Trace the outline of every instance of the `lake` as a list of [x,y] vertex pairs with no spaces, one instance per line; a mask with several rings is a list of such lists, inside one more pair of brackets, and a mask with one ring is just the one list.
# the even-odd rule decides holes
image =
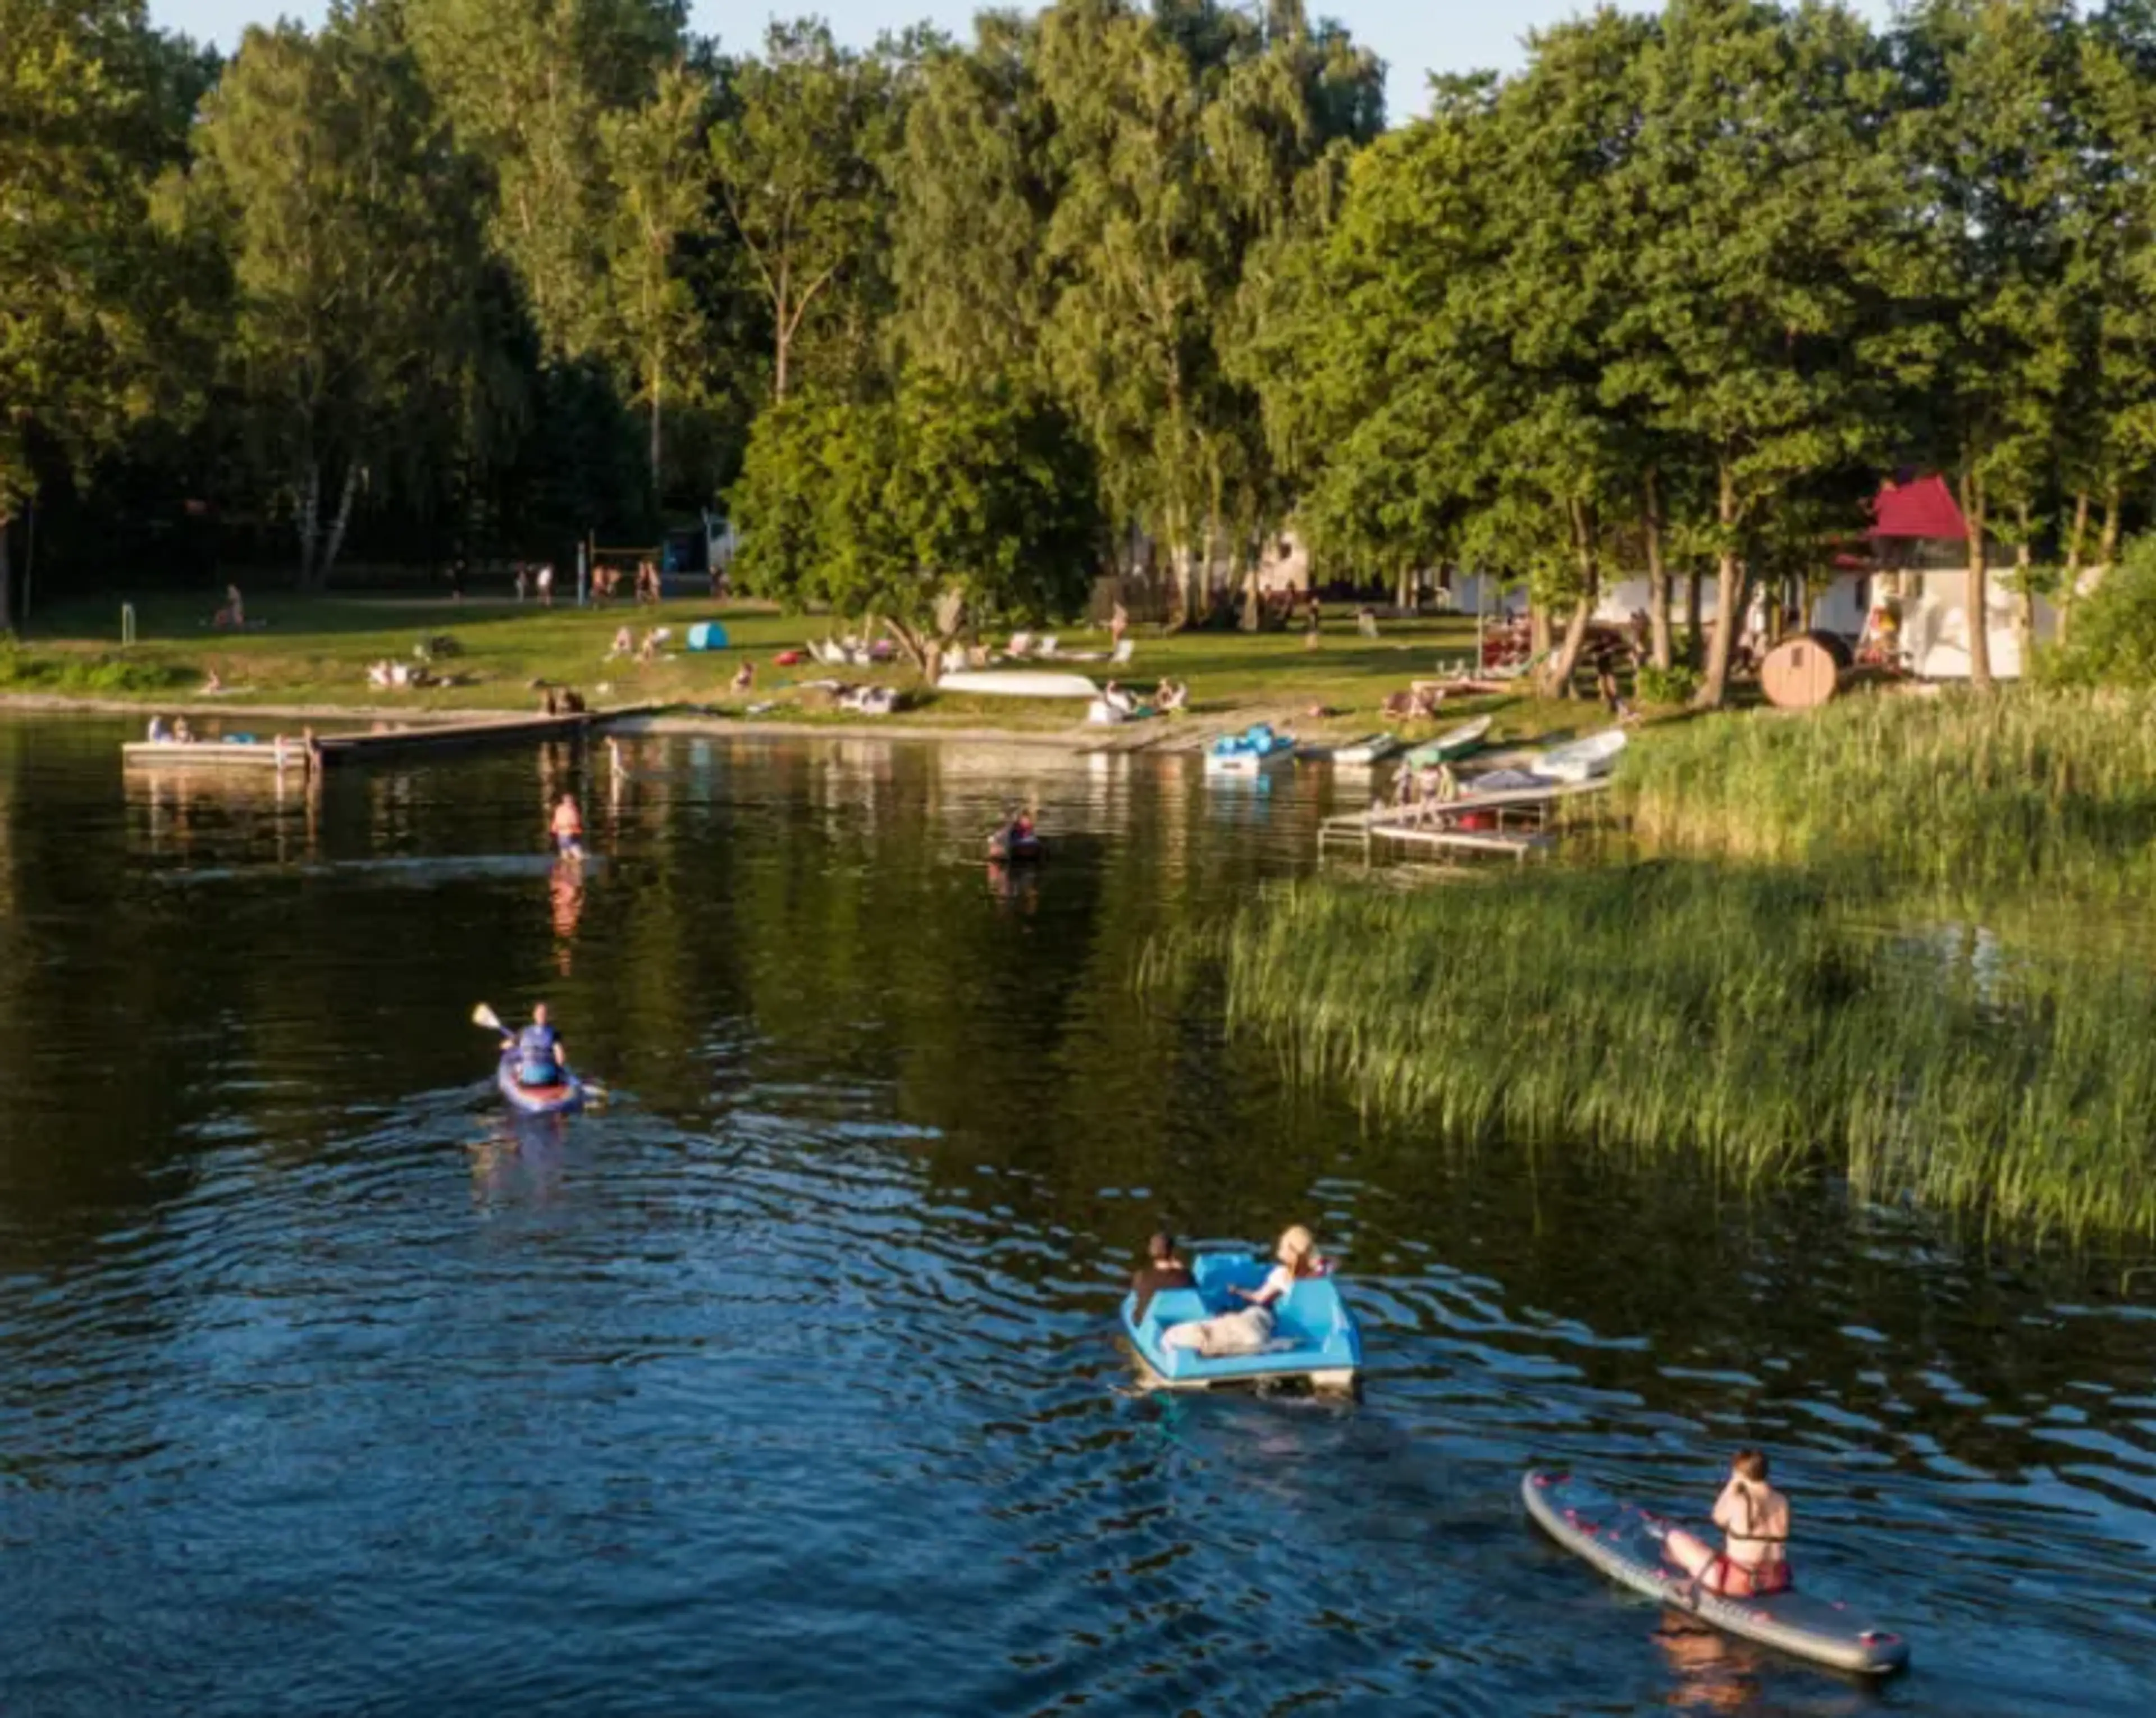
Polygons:
[[[2144,1713],[2156,1683],[2156,1276],[1982,1247],[1928,1220],[1809,1186],[1764,1199],[1560,1152],[1450,1151],[1296,1087],[1201,994],[1168,1013],[1134,982],[1148,940],[1312,866],[1326,772],[1209,787],[1190,759],[1105,761],[978,746],[649,736],[624,741],[629,778],[566,748],[331,776],[316,796],[250,781],[121,779],[114,725],[0,720],[0,1711],[29,1714],[1122,1714]],[[1915,1641],[1915,1669],[1877,1691],[1666,1618],[1538,1538],[1516,1500],[1530,1463],[1601,1473],[1661,1505],[1705,1510],[1735,1444],[1765,1444],[1796,1504],[1799,1579],[1887,1614]],[[1116,1331],[1118,1290],[1149,1230],[1265,1238],[1301,1219],[1341,1260],[1370,1359],[1361,1399],[1142,1395]],[[505,1117],[475,1002],[519,1016],[543,997],[608,1107],[544,1123]],[[1054,852],[1035,875],[991,873],[980,839],[1017,797],[1036,799]],[[578,787],[599,863],[578,879],[538,856],[548,795]]]

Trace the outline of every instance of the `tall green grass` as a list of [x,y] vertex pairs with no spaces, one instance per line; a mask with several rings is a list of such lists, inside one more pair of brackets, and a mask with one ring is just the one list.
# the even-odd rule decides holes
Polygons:
[[0,690],[31,691],[78,696],[122,695],[165,691],[189,677],[172,665],[144,658],[111,654],[92,655],[70,652],[39,651],[0,638]]
[[2038,885],[2109,894],[2156,887],[2156,693],[2013,689],[1994,696],[1859,695],[1799,716],[1769,713],[1695,722],[1659,731],[1628,756],[1618,782],[1618,804],[1648,848],[1819,869],[1846,880],[1970,892]]
[[1329,879],[1285,889],[1148,955],[1145,978],[1163,987],[1214,969],[1224,977],[1230,1029],[1257,1033],[1304,1076],[1337,1080],[1374,1120],[1429,1129],[1450,1141],[1593,1148],[1651,1162],[1674,1152],[1702,1153],[1722,1173],[1749,1187],[1817,1173],[1845,1177],[1860,1197],[1912,1201],[2041,1234],[2156,1233],[2156,982],[2133,962],[2045,962],[1963,926],[1896,937],[1849,923],[1819,882],[1787,873],[1673,864],[1532,874],[1411,892]]

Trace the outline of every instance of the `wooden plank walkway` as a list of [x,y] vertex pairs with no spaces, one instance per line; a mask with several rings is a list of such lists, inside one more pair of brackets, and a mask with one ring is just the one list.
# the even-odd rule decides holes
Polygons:
[[304,774],[307,767],[306,750],[297,736],[280,736],[247,742],[235,741],[136,741],[122,745],[122,759],[125,767],[227,771],[294,770]]
[[[647,715],[651,707],[639,705],[618,710],[419,723],[373,731],[316,736],[313,762],[323,768],[439,754],[492,745],[548,742],[576,739],[615,720]],[[133,768],[297,771],[304,774],[311,766],[306,746],[300,734],[288,731],[246,741],[132,741],[121,746],[124,766]]]

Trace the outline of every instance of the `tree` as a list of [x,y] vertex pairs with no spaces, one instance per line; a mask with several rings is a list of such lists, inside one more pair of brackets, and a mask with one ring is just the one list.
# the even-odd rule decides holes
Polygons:
[[1926,240],[1926,277],[1907,307],[1947,332],[1917,418],[1918,441],[1953,476],[1968,529],[1968,615],[1972,682],[1981,690],[1992,684],[1988,623],[1988,533],[2002,528],[2028,539],[2030,513],[2058,464],[2059,413],[2073,365],[2072,321],[2066,268],[2071,212],[2087,185],[2076,80],[2076,22],[2068,0],[1926,0],[1906,14],[1897,38],[1903,106],[1895,135],[1897,166],[1916,200],[1907,224]]
[[933,680],[943,654],[964,625],[1001,618],[1040,622],[1069,612],[1083,599],[1099,551],[1101,531],[1091,459],[1067,421],[1049,404],[1010,393],[977,396],[933,378],[910,382],[893,401],[862,403],[801,397],[773,405],[758,422],[731,506],[743,541],[735,573],[745,589],[801,608],[816,603],[886,624],[922,673]]
[[0,632],[12,628],[15,603],[8,535],[17,514],[38,492],[40,446],[80,467],[152,407],[157,289],[161,274],[157,233],[149,222],[148,187],[163,145],[147,73],[172,63],[158,56],[137,0],[0,0]]
[[694,384],[683,372],[698,340],[701,319],[698,300],[683,270],[681,251],[705,215],[709,194],[703,137],[707,105],[706,89],[685,67],[676,66],[662,74],[650,100],[638,108],[603,116],[600,132],[615,203],[610,271],[617,344],[649,414],[649,459],[654,497],[662,484],[662,417],[668,387],[684,393]]
[[[203,126],[200,194],[228,237],[233,278],[232,362],[234,384],[250,415],[253,457],[293,516],[302,587],[327,582],[368,471],[431,442],[447,382],[463,360],[479,264],[466,213],[473,191],[426,93],[393,8],[368,7],[334,14],[317,39],[292,24],[250,31],[210,105]],[[326,480],[336,498],[325,524]]]
[[711,161],[734,235],[748,255],[769,308],[773,398],[783,402],[797,378],[802,345],[822,323],[844,325],[846,313],[839,301],[849,292],[874,299],[883,268],[890,197],[882,170],[901,131],[891,69],[883,59],[840,49],[821,22],[773,23],[767,34],[765,58],[738,63],[724,82],[721,115],[710,132]]
[[660,73],[683,55],[683,0],[401,0],[428,85],[452,122],[459,148],[483,164],[493,182],[493,195],[477,204],[489,212],[488,238],[518,279],[549,360],[575,360],[602,350],[607,342],[610,187],[601,129],[607,117],[634,110],[650,98]]
[[[1873,383],[1916,356],[1897,343],[1882,273],[1892,256],[1897,186],[1876,140],[1889,95],[1888,73],[1868,31],[1849,14],[1825,8],[1788,14],[1751,0],[1672,0],[1632,64],[1638,131],[1613,182],[1611,246],[1621,255],[1625,288],[1608,341],[1603,396],[1639,417],[1658,445],[1639,464],[1647,484],[1665,474],[1671,459],[1700,474],[1710,510],[1700,534],[1715,559],[1717,618],[1699,701],[1714,705],[1723,699],[1750,551],[1798,487],[1827,472],[1863,473],[1889,453],[1887,392]],[[1659,521],[1666,485],[1656,485],[1649,505]]]

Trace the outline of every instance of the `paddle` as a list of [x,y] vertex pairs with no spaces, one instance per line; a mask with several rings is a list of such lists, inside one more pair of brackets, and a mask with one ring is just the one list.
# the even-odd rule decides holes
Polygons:
[[[496,1013],[485,1002],[480,1002],[472,1010],[470,1019],[474,1025],[500,1033],[506,1038],[511,1035]],[[588,1104],[603,1105],[608,1101],[611,1094],[603,1084],[583,1076],[578,1076]]]

